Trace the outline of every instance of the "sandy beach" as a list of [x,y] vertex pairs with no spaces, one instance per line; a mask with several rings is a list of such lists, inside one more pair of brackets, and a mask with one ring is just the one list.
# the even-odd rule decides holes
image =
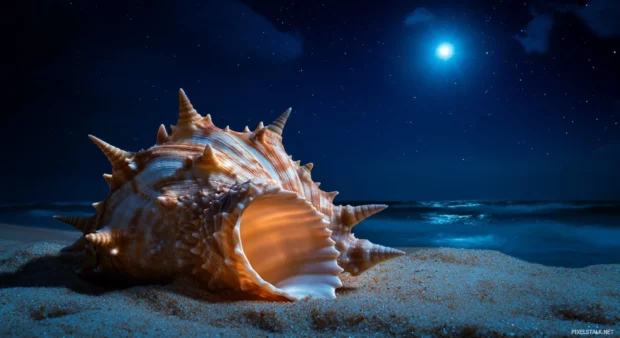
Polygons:
[[0,224],[0,336],[87,336],[108,337],[131,336],[328,336],[332,337],[369,336],[446,336],[488,337],[507,336],[570,336],[573,329],[583,333],[592,333],[590,329],[620,337],[620,265],[599,265],[576,269],[549,267],[522,261],[495,251],[434,248],[418,249],[406,247],[407,255],[380,265],[357,277],[342,276],[344,287],[338,290],[336,300],[311,299],[293,303],[278,303],[238,299],[238,295],[209,293],[189,280],[178,280],[168,285],[137,286],[121,289],[91,283],[76,276],[73,271],[80,266],[81,254],[60,254],[60,249],[77,237],[79,233]]

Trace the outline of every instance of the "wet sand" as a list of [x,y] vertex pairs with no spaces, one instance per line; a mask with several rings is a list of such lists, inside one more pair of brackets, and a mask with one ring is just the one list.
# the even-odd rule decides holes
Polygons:
[[407,255],[382,264],[357,277],[342,276],[344,287],[337,291],[337,300],[310,299],[294,303],[280,303],[232,299],[232,295],[208,293],[189,280],[178,280],[168,285],[137,286],[121,289],[93,284],[76,276],[74,271],[81,263],[81,254],[60,254],[60,249],[77,237],[79,233],[0,224],[0,336],[165,336],[328,336],[332,337],[401,336],[571,336],[571,330],[614,330],[612,336],[620,336],[620,265],[599,265],[576,269],[549,267],[522,261],[495,251],[433,248],[406,248]]

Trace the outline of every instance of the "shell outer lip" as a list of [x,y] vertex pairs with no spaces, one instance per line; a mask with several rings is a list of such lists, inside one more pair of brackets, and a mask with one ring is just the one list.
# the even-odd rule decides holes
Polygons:
[[332,232],[328,227],[329,223],[325,221],[326,216],[320,212],[309,202],[303,197],[292,191],[274,186],[249,181],[232,187],[227,194],[220,199],[226,208],[219,213],[222,218],[221,229],[215,233],[214,237],[220,246],[220,252],[228,253],[224,260],[229,267],[236,270],[241,290],[268,299],[296,301],[303,298],[286,291],[263,279],[253,267],[244,251],[241,237],[241,221],[243,214],[252,204],[255,199],[275,196],[292,201],[307,209],[316,216],[316,223],[320,225],[320,230],[325,238],[323,245],[331,252],[333,261],[333,275],[337,277],[337,282],[331,282],[334,290],[342,285],[339,275],[344,271],[337,263],[338,252],[335,247],[336,242],[330,238]]

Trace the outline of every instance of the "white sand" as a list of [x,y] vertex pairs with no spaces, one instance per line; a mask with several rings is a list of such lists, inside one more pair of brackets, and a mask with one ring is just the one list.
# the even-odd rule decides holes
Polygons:
[[[107,289],[80,279],[72,272],[80,263],[80,254],[60,254],[59,250],[77,234],[0,225],[0,336],[198,336],[338,336],[470,336],[570,336],[572,329],[586,329],[615,330],[613,336],[620,336],[620,265],[600,265],[577,269],[553,268],[525,262],[494,251],[454,249],[408,249],[409,255],[379,265],[358,277],[343,276],[344,288],[338,290],[338,300],[312,300],[293,303],[279,303],[256,301],[235,301],[196,288],[191,281],[182,280],[166,286],[138,286],[125,289]],[[57,243],[41,242],[47,236]]]

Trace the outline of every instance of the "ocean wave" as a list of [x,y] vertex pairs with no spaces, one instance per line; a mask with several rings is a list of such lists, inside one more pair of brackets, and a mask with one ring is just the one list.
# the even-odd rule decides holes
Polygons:
[[464,215],[444,214],[440,214],[433,213],[424,215],[423,216],[429,223],[434,224],[451,224],[459,222],[463,222],[469,219],[471,219],[472,215]]
[[476,202],[467,202],[463,203],[451,204],[447,205],[448,208],[469,208],[478,207],[482,206],[482,203]]
[[440,208],[444,207],[444,202],[438,201],[422,201],[417,203],[420,205],[426,207],[436,208]]
[[471,224],[475,225],[481,222],[488,222],[488,215],[484,214],[473,215],[471,214],[447,214],[431,213],[422,214],[422,219],[426,221],[431,224],[441,225],[458,223]]
[[574,209],[587,208],[597,206],[620,207],[620,201],[532,201],[518,201],[506,200],[502,201],[480,200],[446,200],[444,201],[412,201],[390,202],[372,202],[375,203],[385,203],[397,207],[420,207],[443,208],[460,208],[483,207],[517,207],[538,209],[543,208],[563,208]]
[[487,203],[493,203],[491,202],[474,201],[458,200],[452,201],[430,201],[410,202],[406,202],[407,205],[412,206],[419,205],[423,207],[438,208],[463,208],[478,207],[483,206]]
[[504,242],[503,240],[493,235],[486,235],[451,237],[445,237],[441,234],[439,237],[432,240],[435,245],[444,246],[464,248],[483,248],[497,247],[501,246]]
[[579,203],[579,204],[563,202],[551,202],[549,203],[523,203],[509,204],[489,205],[488,207],[493,209],[497,212],[512,213],[518,213],[522,214],[529,213],[552,212],[570,210],[585,210],[594,207],[607,206],[612,204],[607,204]]
[[547,202],[525,201],[469,201],[457,200],[455,201],[443,201],[409,202],[397,204],[378,214],[374,218],[417,220],[436,225],[457,224],[471,224],[476,225],[482,222],[487,223],[503,224],[525,222],[537,222],[545,220],[552,220],[564,222],[576,225],[595,224],[613,227],[620,227],[620,202],[614,201],[563,201]]

